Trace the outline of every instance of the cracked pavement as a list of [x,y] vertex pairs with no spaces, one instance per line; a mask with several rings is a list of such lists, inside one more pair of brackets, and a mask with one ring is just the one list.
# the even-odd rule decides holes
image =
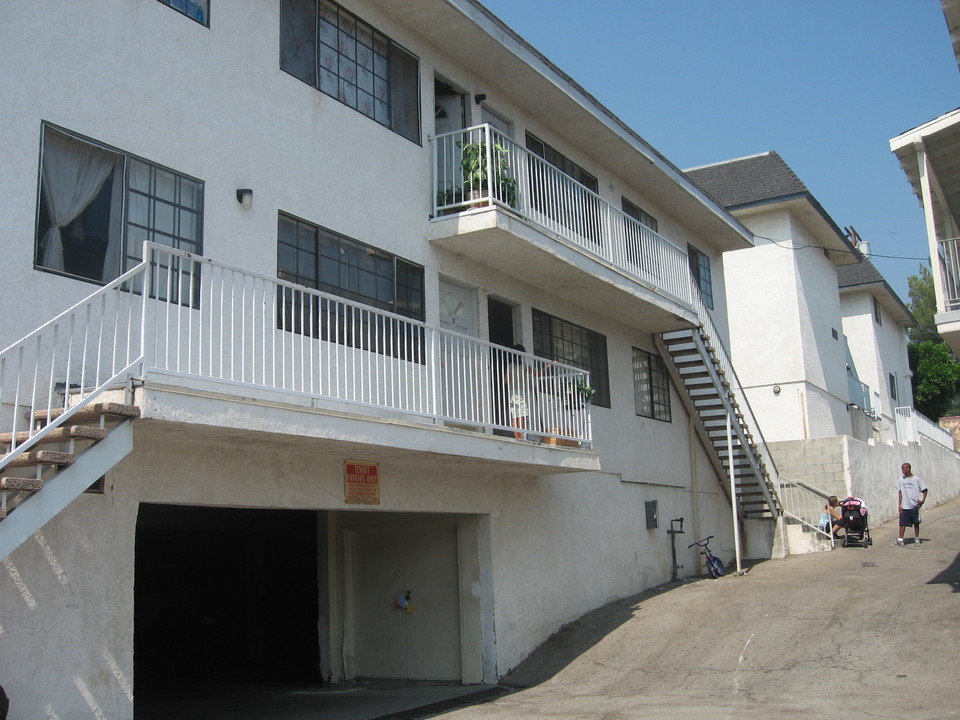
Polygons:
[[516,691],[495,700],[436,716],[446,720],[588,718],[592,720],[768,718],[831,718],[876,720],[960,718],[960,498],[924,511],[920,546],[892,547],[897,534],[896,521],[872,529],[874,544],[868,548],[836,548],[830,552],[758,562],[743,575],[681,581],[603,607],[566,626],[503,680]]

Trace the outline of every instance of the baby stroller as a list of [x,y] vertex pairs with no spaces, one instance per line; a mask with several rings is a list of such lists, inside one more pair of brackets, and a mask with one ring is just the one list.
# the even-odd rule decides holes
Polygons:
[[842,539],[842,546],[847,547],[869,547],[872,543],[868,523],[868,512],[866,506],[859,498],[849,497],[840,502],[843,520],[843,525],[845,533]]

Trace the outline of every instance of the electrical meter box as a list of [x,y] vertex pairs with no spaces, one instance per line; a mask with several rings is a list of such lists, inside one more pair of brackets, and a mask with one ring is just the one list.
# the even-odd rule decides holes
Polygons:
[[659,527],[658,512],[658,501],[654,500],[644,502],[645,503],[646,525],[647,529],[655,529]]

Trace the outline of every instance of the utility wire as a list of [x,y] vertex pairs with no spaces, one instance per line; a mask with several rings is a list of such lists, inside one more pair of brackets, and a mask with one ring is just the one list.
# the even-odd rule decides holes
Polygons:
[[[930,262],[930,257],[899,256],[879,254],[871,252],[868,257],[859,251],[853,250],[830,250],[830,252],[835,252],[862,256],[868,259],[875,257],[885,258],[890,259],[913,260]],[[809,248],[823,249],[823,246],[810,244],[797,244],[789,245],[781,244],[789,241],[777,240],[766,236],[754,235],[757,238],[766,240],[783,249],[794,250]]]

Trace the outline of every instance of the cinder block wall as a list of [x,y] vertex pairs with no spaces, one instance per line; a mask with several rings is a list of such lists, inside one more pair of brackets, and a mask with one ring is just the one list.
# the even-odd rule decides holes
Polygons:
[[799,480],[814,486],[829,494],[842,498],[847,496],[847,480],[844,436],[776,442],[767,444],[778,470],[781,480]]

